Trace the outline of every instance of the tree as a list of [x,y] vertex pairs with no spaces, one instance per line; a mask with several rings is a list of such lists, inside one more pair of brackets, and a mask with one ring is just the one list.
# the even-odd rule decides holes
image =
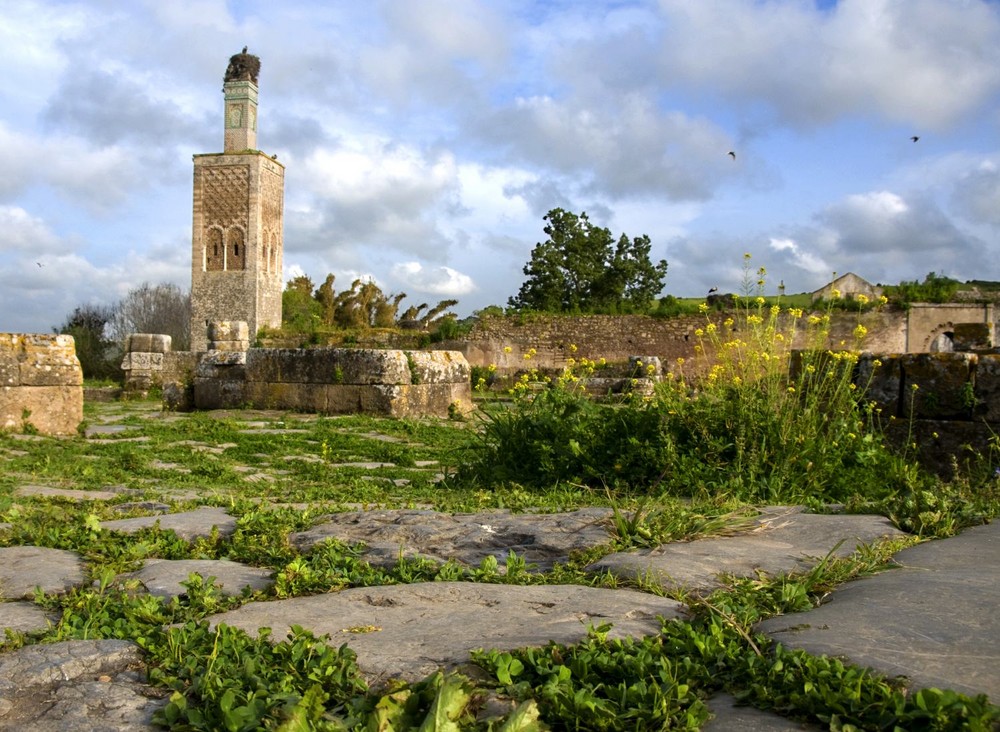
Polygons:
[[321,304],[313,295],[313,282],[307,275],[300,275],[287,282],[285,289],[282,294],[282,308],[283,326],[299,332],[312,332],[320,321],[322,316],[323,308]]
[[77,357],[80,362],[84,378],[95,379],[119,378],[120,374],[120,365],[123,353],[123,346],[108,336],[108,325],[115,315],[115,306],[88,304],[77,307],[61,326],[54,329],[57,333],[70,335],[74,338]]
[[131,290],[113,308],[113,314],[108,325],[111,338],[122,345],[131,333],[157,333],[171,336],[172,350],[185,351],[190,347],[191,302],[189,294],[172,284],[163,283],[154,286],[147,282]]
[[884,289],[888,297],[895,302],[903,304],[912,302],[943,303],[951,301],[958,289],[960,283],[956,280],[942,275],[938,275],[933,271],[928,273],[922,283],[915,280],[911,281],[903,281],[897,286],[888,286]]
[[283,329],[292,332],[317,335],[322,328],[358,330],[373,328],[393,328],[412,320],[419,327],[426,330],[437,327],[446,320],[455,318],[453,314],[445,311],[458,302],[454,300],[442,300],[422,317],[418,314],[429,308],[427,304],[409,308],[399,317],[399,307],[406,293],[386,295],[374,281],[359,278],[353,281],[350,289],[337,293],[334,289],[335,276],[329,273],[321,286],[313,290],[314,284],[308,276],[301,275],[287,282],[283,295]]
[[650,260],[651,241],[648,236],[629,238],[623,233],[616,243],[609,229],[598,227],[591,223],[586,213],[578,215],[556,208],[545,215],[547,240],[536,245],[523,271],[527,277],[516,296],[507,301],[512,308],[551,312],[643,312],[649,309],[662,288],[667,269],[665,259],[655,264]]
[[330,326],[334,324],[336,311],[336,303],[334,285],[335,277],[332,273],[328,274],[322,285],[316,290],[314,296],[321,308],[321,319],[324,324]]

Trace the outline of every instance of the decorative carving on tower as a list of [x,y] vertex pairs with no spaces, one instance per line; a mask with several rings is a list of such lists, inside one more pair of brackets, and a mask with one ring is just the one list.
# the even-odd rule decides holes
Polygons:
[[277,328],[281,325],[284,166],[256,149],[259,59],[244,50],[231,57],[224,78],[224,152],[194,156],[192,255],[192,351],[207,350],[208,344],[206,326],[209,321],[247,321],[252,338],[262,326]]

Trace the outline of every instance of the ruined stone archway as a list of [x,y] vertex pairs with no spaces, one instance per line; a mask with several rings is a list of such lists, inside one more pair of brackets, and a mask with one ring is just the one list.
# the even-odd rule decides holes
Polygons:
[[954,324],[949,322],[947,323],[942,323],[928,334],[923,343],[922,351],[927,352],[954,352]]

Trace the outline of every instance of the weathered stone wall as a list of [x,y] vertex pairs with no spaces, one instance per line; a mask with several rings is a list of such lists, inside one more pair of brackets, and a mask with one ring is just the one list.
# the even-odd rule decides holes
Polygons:
[[74,339],[67,335],[14,334],[3,332],[0,336],[0,429],[18,431],[34,429],[43,434],[61,435],[75,433],[83,418],[83,379],[80,364],[76,356]]
[[[525,355],[530,354],[530,365],[544,369],[562,369],[570,358],[605,359],[609,362],[625,362],[637,354],[657,356],[667,370],[681,357],[692,363],[696,356],[695,347],[699,341],[694,332],[711,321],[720,323],[729,315],[722,313],[713,313],[664,318],[631,315],[615,316],[598,315],[578,316],[485,317],[479,320],[465,340],[443,342],[440,347],[461,351],[472,366],[496,365],[498,372],[508,374],[525,367]],[[904,352],[906,343],[906,314],[890,310],[861,316],[868,331],[864,348],[874,351]],[[858,323],[858,313],[833,312],[830,339],[833,348],[853,344],[853,331]],[[804,329],[800,329],[797,347],[805,347]]]
[[210,351],[200,356],[194,379],[194,406],[200,409],[236,408],[249,406],[330,414],[367,413],[401,417],[429,416],[447,417],[454,409],[466,413],[472,410],[469,364],[460,353],[445,351],[416,351],[319,348],[315,349],[252,349],[248,351]]
[[1000,432],[1000,354],[950,353],[866,354],[859,359],[855,379],[859,387],[867,388],[866,397],[876,403],[883,424],[900,444],[909,439],[915,458],[939,472],[948,474],[953,457],[960,462],[979,459],[976,453],[988,452],[993,437]]

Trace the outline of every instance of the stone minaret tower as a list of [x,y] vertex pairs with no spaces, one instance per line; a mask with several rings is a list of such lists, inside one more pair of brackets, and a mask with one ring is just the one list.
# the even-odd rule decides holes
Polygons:
[[262,326],[280,327],[282,314],[283,214],[284,166],[256,148],[259,59],[244,50],[231,57],[224,79],[224,152],[194,156],[191,304],[192,308],[191,351],[207,350],[207,322],[216,320],[247,321],[252,341]]

